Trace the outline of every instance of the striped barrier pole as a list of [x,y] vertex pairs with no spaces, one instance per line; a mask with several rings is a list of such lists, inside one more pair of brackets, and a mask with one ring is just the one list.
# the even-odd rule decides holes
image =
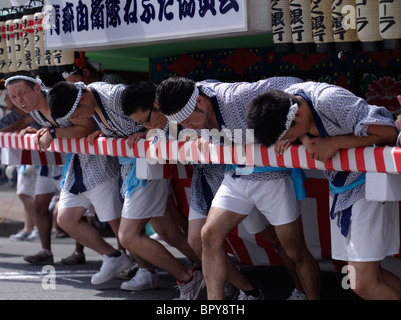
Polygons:
[[[73,139],[55,139],[47,151],[66,153],[78,153],[126,157],[147,158],[150,164],[161,163],[165,160],[176,161],[182,163],[216,163],[235,164],[253,166],[266,166],[322,170],[354,171],[361,172],[376,172],[394,174],[401,174],[401,148],[391,147],[365,147],[340,150],[334,157],[325,163],[312,159],[303,145],[297,146],[293,145],[280,156],[275,155],[273,147],[267,148],[261,144],[247,145],[222,146],[214,144],[210,144],[200,152],[195,141],[181,142],[176,140],[160,141],[154,144],[142,139],[130,149],[126,143],[127,139],[99,137],[95,141],[94,145],[90,145],[87,138]],[[0,133],[0,147],[27,150],[40,150],[33,140],[34,134],[28,134],[21,136],[17,133]]]

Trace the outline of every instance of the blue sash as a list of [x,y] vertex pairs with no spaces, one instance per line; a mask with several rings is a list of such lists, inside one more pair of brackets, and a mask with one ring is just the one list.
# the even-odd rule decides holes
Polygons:
[[[350,172],[341,171],[337,173],[333,180],[329,181],[329,185],[330,189],[334,194],[333,201],[330,211],[330,215],[331,219],[335,219],[336,215],[334,213],[337,200],[339,194],[350,190],[364,183],[365,183],[365,174],[363,174],[356,180],[352,183],[346,186],[345,185],[346,180]],[[338,224],[341,230],[341,234],[346,237],[347,237],[349,230],[350,223],[350,219],[352,214],[352,206],[345,209],[338,213]],[[296,93],[296,95],[299,95],[304,98],[312,112],[315,123],[319,132],[321,136],[325,137],[329,137],[329,135],[325,129],[323,125],[322,121],[314,108],[312,103],[308,97],[303,93]]]
[[72,157],[72,153],[68,153],[66,157],[65,163],[62,172],[62,176],[63,178],[60,183],[60,187],[63,188],[65,181],[66,176],[68,169],[68,167]]
[[344,186],[335,186],[332,181],[329,181],[329,187],[333,194],[338,194],[352,189],[366,182],[366,173],[363,173],[353,182],[348,185]]
[[129,197],[139,186],[145,187],[146,183],[146,180],[138,179],[136,176],[136,158],[122,157],[118,157],[119,163],[123,165],[126,164],[133,164],[131,169],[128,175],[125,180],[126,188],[126,192],[125,196]]
[[[302,200],[306,198],[306,192],[304,186],[304,180],[306,180],[306,176],[302,169],[283,168],[277,167],[253,167],[250,169],[238,166],[239,165],[232,165],[228,164],[230,165],[226,165],[226,172],[233,169],[237,172],[245,174],[261,173],[268,172],[287,171],[291,170],[291,174],[296,194],[298,200]],[[240,175],[233,175],[234,179]]]

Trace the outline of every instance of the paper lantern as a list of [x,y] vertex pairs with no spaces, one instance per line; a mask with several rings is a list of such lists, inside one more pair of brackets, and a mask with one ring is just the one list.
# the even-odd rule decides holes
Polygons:
[[44,34],[43,21],[44,13],[41,11],[34,13],[34,19],[35,23],[34,27],[35,31],[34,41],[35,53],[35,62],[37,66],[40,73],[43,73],[48,71],[46,60],[46,55],[44,43]]
[[35,31],[34,25],[35,25],[34,17],[34,13],[39,10],[36,8],[29,8],[24,11],[24,14],[22,18],[23,22],[23,32],[24,44],[25,62],[26,70],[31,71],[29,72],[37,73],[38,67],[35,61],[35,47],[34,43]]
[[54,64],[55,64],[57,68],[57,72],[61,73],[67,71],[71,71],[74,65],[75,57],[75,53],[74,51],[66,50],[54,50],[53,53]]
[[379,21],[379,0],[373,0],[368,2],[364,0],[356,0],[357,24],[357,29],[358,37],[361,42],[363,50],[368,51],[373,51],[381,49],[382,45],[382,38],[380,34]]
[[380,0],[379,5],[379,10],[380,34],[383,39],[383,49],[396,49],[401,47],[401,4],[399,0],[385,0],[387,1]]
[[273,41],[275,45],[275,50],[278,52],[286,52],[294,50],[294,46],[292,38],[292,34],[290,18],[290,11],[289,0],[271,0],[271,11],[272,29]]
[[7,18],[5,17],[7,16],[0,16],[0,72],[2,77],[4,77],[4,73],[5,74],[9,73],[8,62],[7,50],[6,37],[6,27],[5,23]]
[[292,37],[295,47],[295,52],[311,52],[315,50],[315,46],[312,34],[311,16],[310,9],[310,1],[298,0],[289,0],[290,8],[290,19],[291,23]]
[[21,13],[17,13],[14,22],[13,30],[14,34],[14,44],[16,60],[16,64],[17,70],[26,70],[25,57],[24,43],[23,32],[23,18],[22,20],[23,14]]
[[312,0],[311,3],[311,16],[312,30],[312,34],[315,44],[317,52],[329,52],[335,50],[335,45],[332,32],[332,20],[331,1],[316,0]]
[[336,45],[336,49],[345,51],[348,50],[358,51],[361,45],[360,44],[357,32],[356,23],[356,4],[355,0],[332,0],[332,27],[333,37]]
[[6,42],[7,50],[8,64],[9,72],[12,73],[17,71],[18,70],[17,66],[15,49],[14,28],[14,19],[16,18],[16,14],[15,13],[7,15],[6,26]]

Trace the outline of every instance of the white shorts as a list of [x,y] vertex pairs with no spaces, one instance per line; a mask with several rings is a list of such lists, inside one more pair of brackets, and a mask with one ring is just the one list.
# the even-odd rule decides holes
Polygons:
[[37,174],[36,171],[31,174],[26,174],[25,175],[23,166],[18,167],[17,184],[16,191],[17,195],[24,195],[32,197],[36,196],[35,195],[35,191]]
[[250,234],[256,234],[264,230],[270,224],[266,217],[255,207],[248,215],[245,219],[240,222],[244,225],[246,231]]
[[244,215],[249,215],[255,207],[261,212],[272,225],[283,225],[295,221],[300,215],[300,210],[293,183],[291,176],[286,177],[282,179],[272,180],[254,181],[246,180],[239,178],[232,178],[230,175],[226,174],[223,181],[212,202],[212,207],[218,207]]
[[122,204],[119,198],[118,176],[113,178],[90,190],[84,192],[77,195],[69,192],[63,189],[60,195],[59,206],[59,210],[64,208],[83,207],[90,211],[93,207],[95,212],[98,217],[99,221],[104,222],[115,220],[121,217]]
[[166,179],[147,180],[145,187],[139,187],[134,191],[130,197],[125,197],[122,213],[122,217],[129,219],[145,219],[163,216],[165,213],[169,191],[170,180]]
[[[244,226],[246,231],[251,234],[256,234],[262,231],[270,224],[267,220],[265,216],[261,214],[259,210],[255,207],[247,217],[243,220],[241,222]],[[207,219],[207,216],[204,215],[199,213],[192,208],[189,209],[188,221],[200,219]]]
[[57,180],[51,177],[44,176],[40,176],[38,173],[36,180],[35,193],[35,195],[38,195],[52,193],[58,194],[60,191],[60,183],[62,179],[62,176],[61,178]]
[[347,237],[342,236],[340,228],[337,224],[337,217],[334,219],[330,219],[331,228],[332,258],[337,260],[358,262],[371,261],[381,261],[387,256],[397,254],[399,250],[400,241],[398,203],[396,202],[384,202],[368,201],[365,199],[361,199],[354,204],[352,208],[351,221]]

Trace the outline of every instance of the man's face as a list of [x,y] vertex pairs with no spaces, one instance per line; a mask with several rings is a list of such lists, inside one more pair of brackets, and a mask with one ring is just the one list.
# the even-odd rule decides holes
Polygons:
[[144,110],[140,110],[130,115],[130,117],[131,119],[138,124],[143,126],[148,129],[154,129],[154,125],[152,124],[153,112],[152,110],[148,110],[142,111]]
[[23,111],[28,113],[32,111],[37,110],[39,99],[41,93],[41,89],[39,85],[35,85],[33,89],[27,85],[24,80],[19,80],[7,85],[7,91],[10,98],[13,104],[18,107]]
[[64,79],[67,80],[65,81],[76,83],[76,82],[80,82],[80,81],[85,83],[86,84],[90,84],[88,83],[87,83],[86,79],[83,75],[77,74],[73,74],[75,75],[71,75]]
[[291,142],[293,142],[297,139],[304,136],[304,135],[308,133],[309,129],[305,122],[305,117],[300,116],[298,111],[295,117],[295,118],[292,122],[290,127],[287,132],[281,140],[287,140]]
[[208,116],[206,108],[200,106],[196,106],[194,111],[192,112],[190,116],[183,121],[179,123],[181,125],[188,129],[203,129],[207,126],[208,120]]

